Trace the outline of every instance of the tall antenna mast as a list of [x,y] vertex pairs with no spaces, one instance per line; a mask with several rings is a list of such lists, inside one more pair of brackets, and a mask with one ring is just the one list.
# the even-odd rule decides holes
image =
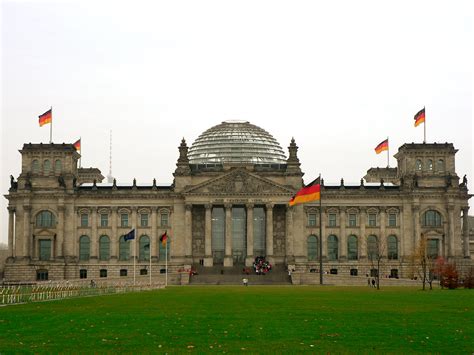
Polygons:
[[109,183],[113,183],[112,166],[112,130],[110,130],[110,138],[109,155],[109,173],[107,177],[107,182]]

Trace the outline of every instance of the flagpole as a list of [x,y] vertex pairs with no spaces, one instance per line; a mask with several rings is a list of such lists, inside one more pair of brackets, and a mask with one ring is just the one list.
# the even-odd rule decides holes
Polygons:
[[165,287],[167,286],[168,280],[168,276],[167,263],[168,259],[167,256],[168,238],[166,239],[165,250]]
[[151,253],[152,255],[151,251],[152,247],[151,249],[151,240],[150,238],[149,249],[149,278],[150,288],[152,284],[152,272],[151,270],[152,268]]
[[53,123],[52,114],[52,105],[50,109],[51,111],[51,117],[50,132],[50,142],[49,142],[51,145],[52,141],[52,127]]
[[426,143],[426,110],[424,106],[424,110],[425,118],[423,124],[424,122],[424,139],[423,143]]
[[390,147],[389,142],[389,138],[387,135],[387,165],[388,169],[390,167],[389,164],[389,145]]
[[323,285],[323,273],[322,252],[322,238],[323,240],[322,231],[322,193],[321,174],[319,174],[320,188],[319,209],[320,214],[319,225],[319,233],[320,237],[319,244],[319,259],[320,279],[320,285]]
[[82,154],[82,138],[81,136],[79,140],[80,144],[80,155],[79,164],[79,168],[81,168]]
[[133,283],[135,287],[136,281],[136,254],[137,249],[136,244],[137,237],[136,234],[136,230],[135,230],[134,247],[134,260],[133,275]]

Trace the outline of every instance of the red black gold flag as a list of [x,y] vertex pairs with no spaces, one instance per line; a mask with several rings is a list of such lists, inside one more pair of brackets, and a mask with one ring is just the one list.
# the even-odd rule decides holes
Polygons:
[[289,205],[292,206],[298,204],[305,203],[317,200],[320,200],[320,177],[309,184],[305,186],[298,191],[295,196],[293,196],[289,202]]
[[389,146],[388,141],[388,139],[387,139],[378,144],[376,148],[375,147],[375,152],[378,154],[384,151],[388,150]]
[[416,127],[420,124],[424,122],[425,122],[425,108],[424,108],[418,112],[414,117],[415,122],[414,125]]
[[166,246],[168,238],[167,233],[167,231],[166,231],[161,235],[160,240],[163,246]]
[[81,150],[81,139],[77,140],[74,144],[73,142],[73,145],[76,150],[77,151]]
[[39,125],[40,127],[44,125],[52,122],[52,109],[50,109],[44,113],[43,114],[39,116]]

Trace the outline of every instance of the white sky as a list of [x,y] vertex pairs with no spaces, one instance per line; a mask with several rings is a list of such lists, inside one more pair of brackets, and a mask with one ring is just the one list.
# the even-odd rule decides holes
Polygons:
[[[306,183],[321,173],[327,182],[358,182],[371,166],[386,166],[386,155],[374,153],[375,146],[389,135],[392,156],[404,142],[422,142],[423,126],[413,127],[413,115],[426,105],[428,142],[452,142],[458,150],[456,167],[459,176],[468,175],[471,191],[474,187],[472,105],[473,19],[470,1],[218,1],[30,1],[2,1],[1,30],[1,158],[0,193],[7,194],[10,174],[19,176],[21,160],[18,151],[25,142],[49,142],[49,125],[38,127],[38,116],[53,105],[53,141],[71,143],[82,137],[82,167],[98,167],[106,176],[109,168],[109,130],[113,128],[113,174],[120,183],[131,183],[135,176],[139,183],[172,182],[180,141],[183,136],[190,145],[205,130],[227,119],[243,119],[264,128],[279,141],[286,154],[291,138],[295,137]],[[1,197],[0,242],[7,240],[6,200]],[[397,162],[391,157],[391,167]]]

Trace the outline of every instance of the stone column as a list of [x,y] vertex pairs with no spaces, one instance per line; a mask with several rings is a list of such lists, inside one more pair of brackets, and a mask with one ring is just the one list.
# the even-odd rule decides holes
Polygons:
[[93,260],[97,260],[98,258],[98,241],[97,218],[98,212],[97,207],[92,207],[91,210],[91,252],[90,259]]
[[267,204],[266,207],[266,256],[272,263],[273,251],[273,204]]
[[58,258],[63,258],[64,254],[63,255],[64,241],[64,223],[65,225],[64,216],[65,208],[63,205],[59,205],[58,208],[58,215],[57,234],[55,244],[55,257]]
[[76,220],[74,212],[74,208],[72,204],[65,204],[65,222],[63,227],[64,229],[64,256],[71,261],[75,257],[74,250],[74,245],[76,237],[75,220]]
[[455,245],[454,234],[455,236],[454,229],[454,206],[450,204],[449,206],[448,204],[448,239],[449,247],[448,258],[456,257],[455,256]]
[[413,221],[414,230],[413,249],[411,250],[415,251],[418,247],[420,242],[421,235],[420,220],[420,210],[419,206],[413,206],[413,216],[414,220]]
[[469,239],[468,215],[469,207],[465,207],[462,209],[463,213],[463,254],[464,258],[470,258]]
[[365,229],[367,221],[366,209],[361,207],[360,212],[360,221],[359,219],[360,229],[359,248],[360,252],[359,257],[361,259],[366,259],[367,257],[367,238]]
[[399,231],[400,231],[398,236],[399,254],[399,259],[403,261],[405,257],[404,237],[404,218],[403,207],[401,207],[399,213]]
[[210,204],[206,204],[205,207],[205,251],[204,266],[208,267],[213,266],[212,245],[212,205]]
[[113,260],[117,260],[118,258],[118,253],[119,237],[117,234],[117,218],[118,220],[117,211],[117,207],[113,206],[112,208],[111,206],[111,221],[112,235],[110,239],[111,241],[111,255],[110,259]]
[[[319,238],[319,242],[321,242],[322,250],[322,257],[323,261],[327,260],[327,245],[326,224],[326,209],[322,207],[322,212],[320,217],[321,228],[322,234]],[[318,260],[319,258],[319,245],[318,247]]]
[[254,255],[254,230],[253,226],[254,222],[253,213],[254,205],[252,204],[248,204],[246,205],[247,215],[247,246],[245,264],[247,266],[252,266],[253,264],[254,258],[253,253]]
[[231,216],[232,210],[232,205],[230,204],[226,204],[225,207],[225,249],[224,266],[233,266],[232,247],[232,214]]
[[158,239],[157,232],[157,222],[158,208],[153,206],[151,214],[151,226],[150,247],[150,255],[152,262],[157,262],[158,260],[158,252],[157,243]]
[[386,211],[384,207],[382,207],[380,211],[380,234],[379,239],[380,237],[379,244],[379,251],[382,255],[380,256],[384,257],[384,258],[388,256],[388,246],[386,232]]
[[133,205],[132,210],[132,230],[134,227],[135,231],[135,240],[132,240],[132,260],[131,258],[132,262],[134,257],[137,262],[138,262],[138,250],[137,246],[139,237],[138,233],[137,212],[137,207]]
[[31,258],[32,256],[33,251],[33,247],[31,231],[30,225],[31,213],[31,206],[27,205],[24,205],[23,208],[24,212],[23,221],[24,225],[23,236],[24,241],[23,239],[24,244],[23,245],[23,249],[22,253],[24,257]]
[[287,264],[296,262],[295,261],[294,249],[293,228],[293,207],[289,206],[287,206],[286,211],[286,260]]
[[192,204],[186,204],[185,207],[185,256],[188,260],[192,258]]
[[8,207],[9,216],[8,233],[8,256],[10,257],[14,257],[14,250],[13,246],[14,240],[14,222],[15,208],[11,207]]
[[340,211],[340,232],[339,230],[340,238],[339,236],[340,244],[340,250],[339,261],[343,261],[347,260],[347,246],[346,225],[346,208],[341,206]]

